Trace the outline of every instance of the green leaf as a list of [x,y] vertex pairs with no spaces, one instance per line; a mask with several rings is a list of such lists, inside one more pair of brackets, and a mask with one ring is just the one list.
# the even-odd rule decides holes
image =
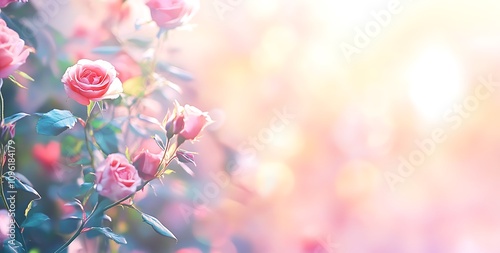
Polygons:
[[105,127],[107,127],[111,129],[114,133],[119,133],[121,132],[121,128],[118,126],[115,125],[118,123],[114,122],[109,122],[103,119],[94,119],[96,120],[92,120],[91,125],[95,130],[99,130]]
[[36,126],[36,129],[38,134],[54,136],[58,135],[68,129],[73,128],[78,119],[69,111],[65,110],[54,109],[49,112],[42,114],[36,114],[41,116]]
[[96,179],[97,178],[95,173],[91,172],[90,172],[84,175],[84,182],[87,183],[94,183]]
[[164,151],[166,150],[165,144],[164,143],[162,139],[162,138],[157,135],[156,134],[153,138],[158,146]]
[[29,185],[22,182],[16,177],[8,177],[4,175],[4,178],[10,183],[12,182],[14,186],[15,189],[20,190],[31,193],[37,197],[37,199],[41,199],[41,197],[37,191],[32,187]]
[[173,233],[168,230],[158,219],[150,215],[143,213],[141,213],[143,221],[148,224],[158,233],[162,235],[176,240],[177,242],[177,238],[173,235]]
[[17,73],[22,77],[33,82],[34,81],[35,81],[33,78],[26,73],[22,71],[16,71],[16,73]]
[[33,214],[28,216],[24,221],[21,226],[22,227],[26,228],[27,227],[35,227],[39,226],[44,222],[50,220],[50,218],[46,215],[42,213],[35,213]]
[[87,183],[87,182],[80,185],[79,190],[77,194],[77,197],[82,197],[84,203],[86,203],[88,199],[92,194],[94,191],[94,183]]
[[8,253],[24,253],[26,252],[22,245],[19,241],[7,238],[3,243],[3,252]]
[[15,84],[21,88],[26,89],[27,89],[27,88],[17,81],[14,76],[10,75],[12,76],[9,76],[9,80],[10,80]]
[[119,244],[127,244],[127,243],[126,239],[122,236],[116,234],[112,232],[112,230],[108,227],[93,227],[89,229],[92,230],[100,232],[108,238],[114,241]]

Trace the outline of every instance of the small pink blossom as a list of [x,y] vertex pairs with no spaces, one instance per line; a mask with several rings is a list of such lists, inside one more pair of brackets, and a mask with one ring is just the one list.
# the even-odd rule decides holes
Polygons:
[[105,160],[100,163],[96,170],[97,182],[97,192],[101,195],[115,201],[119,200],[135,192],[140,184],[141,180],[135,167],[131,164],[129,162],[125,156],[121,154],[110,154]]

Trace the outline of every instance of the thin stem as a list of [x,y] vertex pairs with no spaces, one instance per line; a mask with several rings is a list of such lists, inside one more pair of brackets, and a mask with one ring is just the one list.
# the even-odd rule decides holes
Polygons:
[[[127,200],[135,195],[135,193],[133,193],[119,200],[108,206],[103,209],[103,212],[112,208]],[[139,187],[136,191],[137,192],[141,191],[145,186],[149,184],[152,180],[157,179],[160,174],[158,174],[157,177],[154,178],[146,181],[143,185]],[[168,148],[169,140],[167,140],[167,149],[164,154],[159,166],[160,168],[166,157],[166,152],[167,154]],[[167,162],[165,166],[166,168],[175,156],[172,156]],[[178,147],[177,146],[175,150],[177,150]]]
[[87,218],[88,219],[83,220],[80,226],[70,239],[63,244],[59,249],[54,252],[55,253],[59,253],[61,252],[69,246],[81,233],[85,226],[88,222],[95,214],[95,212],[99,203],[97,203],[94,207],[92,211]]
[[4,115],[4,100],[3,95],[0,91],[0,95],[1,111],[1,116],[0,121],[2,121],[3,123]]
[[158,60],[158,56],[159,56],[162,49],[162,47],[164,43],[168,37],[168,32],[164,32],[158,39],[158,43],[157,43],[156,47],[151,64],[151,77],[156,71],[156,67]]
[[90,144],[89,137],[89,132],[88,134],[89,129],[87,128],[88,122],[86,122],[86,125],[84,129],[85,139],[87,150],[89,154],[90,158],[90,161],[93,168],[94,166],[94,159],[92,151]]
[[[161,168],[163,163],[165,160],[168,153],[170,141],[170,138],[167,138],[167,142],[165,148],[163,156],[159,165],[157,169],[157,172],[155,176],[156,177],[160,176],[163,173],[160,173],[160,168]],[[168,163],[167,164],[168,166]]]
[[[91,146],[91,141],[89,137],[89,133],[91,130],[90,126],[91,128],[90,122],[92,118],[92,112],[95,106],[95,104],[90,104],[89,106],[87,118],[85,122],[84,132],[85,136],[86,147],[90,157],[92,167],[95,167],[94,161],[95,161]],[[89,215],[84,219],[82,219],[82,223],[81,224],[77,230],[68,241],[67,241],[54,253],[58,253],[61,252],[69,246],[81,233],[85,226],[88,222],[94,215],[100,202],[98,202],[93,208],[93,209]]]

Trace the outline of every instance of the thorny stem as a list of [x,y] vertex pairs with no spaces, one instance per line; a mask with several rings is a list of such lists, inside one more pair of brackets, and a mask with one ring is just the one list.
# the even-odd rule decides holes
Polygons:
[[[55,253],[60,253],[72,243],[81,233],[90,219],[94,216],[98,206],[100,203],[99,201],[94,207],[94,208],[90,214],[82,223],[78,229],[69,240],[58,249]],[[123,198],[104,208],[103,208],[101,212],[104,212],[112,208],[133,197],[136,193],[133,193]],[[158,169],[159,170],[164,162],[167,156],[170,140],[168,138],[166,149],[163,156]],[[163,173],[159,173],[155,178],[148,180],[137,189],[136,192],[140,191],[153,180],[159,177]],[[165,169],[175,157],[175,154],[168,159],[165,165]],[[174,154],[177,149],[178,149],[178,145],[174,150]]]

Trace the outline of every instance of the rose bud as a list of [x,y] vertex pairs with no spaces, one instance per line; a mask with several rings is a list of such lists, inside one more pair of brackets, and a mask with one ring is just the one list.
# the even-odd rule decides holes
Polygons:
[[141,152],[141,153],[134,158],[133,164],[138,171],[140,177],[144,180],[149,180],[154,179],[158,170],[158,168],[163,157],[159,154],[153,154],[151,153],[147,150]]
[[174,108],[172,112],[169,111],[166,116],[164,120],[164,122],[166,133],[168,139],[172,138],[175,134],[179,134],[184,128],[185,124],[184,120],[183,109],[178,103],[176,100],[174,103]]
[[189,163],[191,163],[195,165],[196,167],[196,164],[194,160],[194,155],[195,153],[184,150],[179,150],[176,152],[176,156],[179,161],[186,164]]
[[[3,19],[0,19],[0,78],[7,78],[17,70],[25,62],[28,57],[31,50],[25,47],[25,43],[14,30],[12,30],[8,27]],[[0,8],[6,6],[10,1],[5,2],[0,0]]]
[[198,108],[189,105],[185,105],[183,110],[184,120],[184,126],[183,130],[178,134],[186,140],[194,140],[206,126],[212,122],[212,121],[208,113],[200,111]]
[[91,101],[99,101],[105,99],[116,99],[123,91],[122,82],[117,77],[117,71],[110,63],[102,60],[93,61],[84,59],[78,61],[76,65],[69,67],[66,71],[61,80],[64,84],[64,88],[68,96],[83,105],[89,105]]
[[116,153],[108,155],[108,157],[97,166],[96,173],[97,180],[96,185],[97,185],[96,189],[99,194],[112,200],[117,201],[136,192],[137,188],[140,184],[141,180],[136,169],[127,159],[124,155]]
[[164,29],[173,29],[182,25],[188,22],[199,8],[199,0],[150,0],[145,4],[149,7],[152,19],[158,26]]

